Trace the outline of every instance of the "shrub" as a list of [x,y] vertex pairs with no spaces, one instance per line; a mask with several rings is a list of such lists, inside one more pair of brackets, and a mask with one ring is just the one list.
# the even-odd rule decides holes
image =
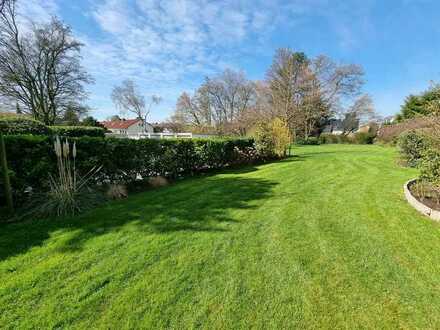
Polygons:
[[50,133],[53,135],[65,137],[80,137],[84,136],[95,137],[105,137],[105,132],[104,128],[97,127],[79,126],[50,126],[49,129]]
[[286,150],[287,146],[291,143],[292,138],[287,123],[279,118],[275,118],[271,124],[272,134],[274,142],[274,152],[276,156],[281,157],[286,157]]
[[320,144],[335,144],[340,143],[340,140],[339,135],[332,134],[328,133],[324,133],[320,135],[319,140]]
[[[95,183],[117,183],[126,184],[136,181],[139,175],[143,178],[158,176],[169,177],[174,177],[190,175],[208,169],[217,169],[233,165],[246,164],[259,161],[262,157],[257,153],[253,139],[197,139],[177,140],[167,139],[159,140],[147,139],[139,140],[90,137],[70,138],[77,146],[76,168],[80,175],[84,175],[93,167],[102,166],[101,171],[94,177]],[[52,149],[53,138],[46,136],[6,136],[5,140],[11,177],[11,182],[16,199],[23,201],[27,196],[25,192],[31,188],[34,193],[49,190],[48,174],[57,175],[57,161]]]
[[419,117],[421,118],[416,118],[409,120],[396,124],[385,125],[380,128],[378,132],[376,140],[380,143],[389,144],[396,144],[400,135],[406,131],[417,129],[428,128],[430,125],[429,120],[423,117]]
[[3,134],[8,135],[20,135],[24,134],[35,135],[48,135],[49,131],[46,125],[41,122],[22,116],[0,116],[0,130]]
[[338,135],[334,134],[325,133],[320,135],[319,140],[320,144],[344,144],[353,143],[353,138],[350,136],[339,134]]
[[270,124],[265,122],[261,122],[256,125],[253,135],[255,136],[256,149],[261,158],[265,159],[269,159],[275,157],[275,146],[271,131]]
[[432,147],[428,147],[422,151],[422,157],[419,162],[420,174],[420,179],[423,181],[428,182],[434,185],[435,187],[440,188],[440,150]]
[[50,188],[48,192],[42,195],[36,209],[36,213],[46,216],[57,216],[74,215],[94,205],[97,200],[95,194],[88,186],[88,184],[94,176],[99,172],[100,168],[93,168],[84,176],[77,175],[76,166],[76,157],[77,151],[75,142],[71,146],[67,140],[63,142],[57,137],[54,143],[54,149],[57,159],[57,176],[52,176],[49,172],[49,182]]
[[375,135],[365,132],[359,132],[355,133],[352,139],[352,143],[359,144],[373,144]]
[[414,167],[418,166],[426,150],[429,148],[430,144],[429,138],[425,132],[421,130],[411,130],[400,134],[398,141],[398,145],[400,153],[407,166]]
[[255,137],[256,148],[261,158],[266,159],[270,159],[275,157],[280,158],[285,157],[286,155],[287,146],[291,143],[291,138],[290,131],[287,125],[283,120],[279,118],[275,118],[271,123],[264,122],[260,122],[256,127],[253,134]]
[[299,138],[296,139],[295,143],[299,145],[318,145],[320,144],[320,140],[316,137],[308,137],[307,139]]

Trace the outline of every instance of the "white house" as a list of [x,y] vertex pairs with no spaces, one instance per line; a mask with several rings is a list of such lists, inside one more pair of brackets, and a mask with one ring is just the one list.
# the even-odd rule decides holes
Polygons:
[[112,132],[110,133],[121,135],[136,135],[144,133],[153,133],[154,129],[152,125],[148,123],[146,123],[141,119],[121,119],[123,120],[104,121],[102,123],[106,129]]

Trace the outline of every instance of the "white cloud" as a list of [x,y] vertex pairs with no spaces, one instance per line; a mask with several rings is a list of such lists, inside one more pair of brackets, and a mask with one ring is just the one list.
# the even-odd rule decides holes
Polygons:
[[[338,25],[335,17],[328,15],[328,9],[336,5],[328,0],[296,0],[290,1],[238,0],[100,0],[92,2],[90,10],[85,16],[94,21],[98,29],[92,33],[84,32],[77,36],[85,45],[83,52],[83,62],[86,68],[96,78],[96,85],[92,89],[92,98],[99,100],[110,94],[111,86],[127,78],[135,79],[146,93],[161,93],[166,98],[164,107],[171,108],[179,93],[195,84],[195,76],[200,81],[205,76],[228,67],[235,67],[240,58],[252,51],[274,52],[272,48],[267,46],[275,29],[301,22],[311,15],[319,15],[325,17],[331,22],[340,38],[341,46],[348,48],[356,44],[355,36],[345,20]],[[51,16],[59,13],[59,0],[26,0],[22,10],[25,16],[41,21],[48,20]],[[335,8],[340,12],[346,9]],[[252,45],[252,49],[245,45]]]
[[17,1],[18,10],[23,17],[28,20],[33,20],[41,22],[42,21],[48,21],[52,15],[57,14],[58,10],[58,6],[55,0],[28,0],[24,1]]

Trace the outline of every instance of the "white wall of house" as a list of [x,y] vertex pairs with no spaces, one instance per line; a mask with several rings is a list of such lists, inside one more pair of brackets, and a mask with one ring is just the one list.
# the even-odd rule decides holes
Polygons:
[[125,134],[132,135],[140,134],[145,132],[148,133],[153,133],[154,131],[154,130],[153,126],[148,123],[146,125],[145,129],[144,129],[142,120],[132,125],[127,129]]

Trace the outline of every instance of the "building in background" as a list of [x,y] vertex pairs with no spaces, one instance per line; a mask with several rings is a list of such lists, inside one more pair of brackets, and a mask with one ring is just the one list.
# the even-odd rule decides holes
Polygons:
[[132,135],[137,135],[147,133],[154,133],[154,129],[152,125],[148,123],[144,122],[144,120],[140,119],[123,119],[119,120],[105,121],[102,123],[106,129],[110,131],[112,134],[125,135],[131,136]]

